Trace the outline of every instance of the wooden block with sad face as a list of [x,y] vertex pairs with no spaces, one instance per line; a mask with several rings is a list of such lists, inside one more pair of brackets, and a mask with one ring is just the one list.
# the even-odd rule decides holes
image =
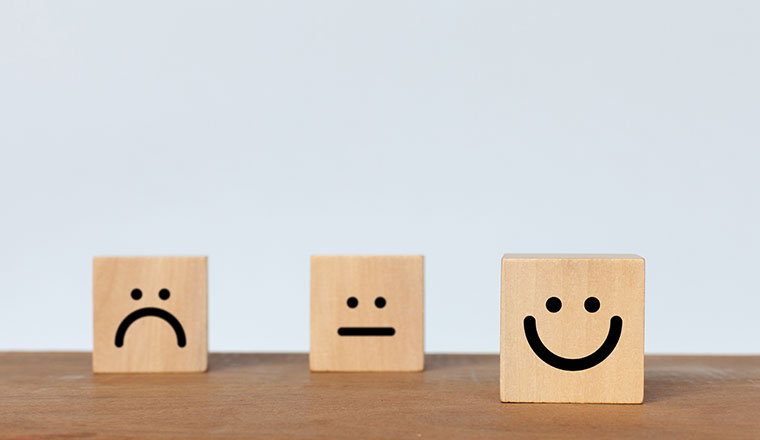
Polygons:
[[99,257],[93,261],[94,329],[93,369],[95,373],[116,372],[204,372],[207,366],[207,257]]
[[313,256],[311,260],[311,334],[310,365],[311,371],[421,371],[424,365],[423,342],[423,256]]
[[500,390],[503,402],[641,403],[643,399],[644,363],[644,259],[634,255],[507,255],[502,258]]

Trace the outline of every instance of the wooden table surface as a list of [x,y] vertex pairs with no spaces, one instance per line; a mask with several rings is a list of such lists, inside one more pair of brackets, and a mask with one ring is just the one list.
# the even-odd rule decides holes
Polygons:
[[306,354],[211,354],[207,374],[122,374],[92,375],[90,353],[0,353],[0,438],[34,439],[55,438],[263,438],[356,439],[485,438],[737,438],[760,439],[760,356],[730,357],[650,356],[646,358],[645,404],[637,405],[503,404],[499,400],[499,363],[497,355],[426,355],[426,370],[421,373],[310,373]]

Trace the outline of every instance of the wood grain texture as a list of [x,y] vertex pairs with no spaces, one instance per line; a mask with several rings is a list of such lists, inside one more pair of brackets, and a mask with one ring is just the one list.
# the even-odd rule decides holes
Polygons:
[[[634,255],[553,255],[507,254],[502,260],[501,333],[501,399],[506,402],[642,403],[644,388],[644,259]],[[567,359],[590,359],[605,351],[598,364],[591,362],[584,367],[581,362]],[[585,306],[587,299],[595,303],[598,308]],[[539,341],[541,350],[537,350],[530,340]],[[606,339],[610,341],[611,352],[604,348]],[[558,310],[547,306],[550,299]],[[553,355],[563,358],[552,362]]]
[[[93,260],[93,288],[94,338],[93,371],[106,373],[123,372],[201,372],[207,369],[207,257],[98,257]],[[116,346],[116,333],[122,322],[135,311],[153,309],[170,313],[166,318],[151,315],[138,318],[133,321],[128,319],[122,346]],[[176,331],[170,323],[172,319],[176,320],[182,331]],[[141,295],[136,300],[132,295],[133,289],[139,289]],[[161,289],[166,289],[167,298],[160,298]],[[181,334],[184,339],[184,345],[180,346]]]
[[[423,312],[424,308],[424,256],[313,256],[311,260],[311,326],[310,366],[313,371],[421,371],[424,366]],[[381,328],[395,332],[392,336],[339,336],[339,329],[353,328],[362,331],[370,327]],[[382,308],[376,305],[377,298],[382,298],[384,302]],[[351,308],[347,303],[349,298],[354,298],[356,302]]]
[[0,439],[56,439],[67,438],[122,439],[217,438],[384,439],[395,438],[426,439],[636,438],[659,439],[756,439],[760,438],[760,357],[647,356],[644,405],[504,404],[499,400],[499,358],[495,355],[428,355],[424,373],[310,373],[307,354],[210,354],[208,374],[124,374],[92,375],[89,353],[0,353]]

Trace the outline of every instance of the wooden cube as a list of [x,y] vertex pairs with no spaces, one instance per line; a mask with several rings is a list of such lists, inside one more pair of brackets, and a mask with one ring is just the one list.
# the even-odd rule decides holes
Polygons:
[[93,260],[94,341],[93,358],[93,369],[95,373],[116,372],[204,372],[207,368],[207,257],[100,257]]
[[311,327],[310,370],[315,371],[422,371],[424,366],[423,339],[423,298],[424,294],[423,271],[423,256],[311,256]]
[[502,258],[500,389],[501,401],[507,402],[642,403],[644,387],[644,297],[645,261],[637,255],[559,255],[507,254]]

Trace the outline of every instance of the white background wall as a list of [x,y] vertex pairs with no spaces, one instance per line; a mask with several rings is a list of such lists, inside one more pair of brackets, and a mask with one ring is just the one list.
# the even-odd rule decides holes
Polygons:
[[315,253],[422,253],[426,255],[426,349],[432,352],[494,352],[498,351],[499,259],[503,252],[637,252],[647,258],[647,352],[760,353],[758,266],[760,103],[760,8],[754,1],[528,2],[478,1],[327,1],[190,2],[2,1],[0,9],[0,349],[91,349],[91,258],[96,255],[201,254],[210,255],[210,344],[212,350],[265,351],[308,351],[309,255]]

